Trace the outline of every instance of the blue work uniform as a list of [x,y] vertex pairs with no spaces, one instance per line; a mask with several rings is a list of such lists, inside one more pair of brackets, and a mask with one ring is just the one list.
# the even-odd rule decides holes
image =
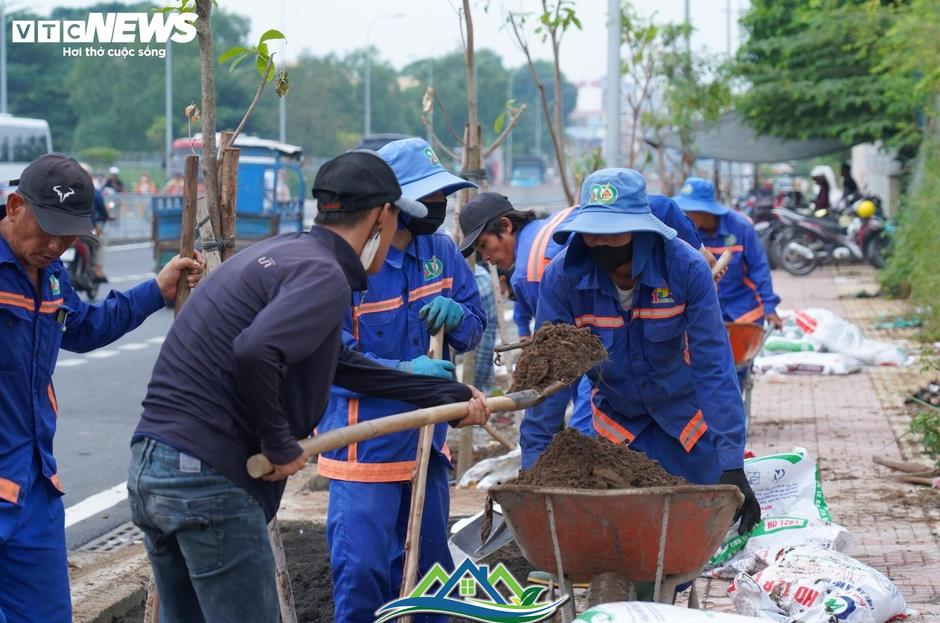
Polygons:
[[[578,206],[559,212],[551,218],[533,221],[524,227],[517,238],[516,247],[516,265],[510,282],[516,299],[514,317],[520,336],[531,336],[531,321],[535,315],[539,298],[539,288],[545,269],[551,261],[567,244],[560,244],[553,239],[554,232],[577,216]],[[659,195],[648,195],[651,213],[677,232],[677,237],[684,240],[697,250],[702,246],[702,241],[693,223],[670,197]],[[560,392],[548,398],[549,402],[566,405],[569,398],[574,404],[569,426],[586,435],[594,435],[593,418],[589,401],[590,384],[586,376],[580,382],[571,386],[570,392]],[[520,262],[520,258],[525,260],[524,264]]]
[[[696,483],[716,483],[722,471],[743,467],[745,420],[729,342],[723,326],[711,272],[702,255],[683,241],[643,232],[633,234],[633,270],[637,280],[630,311],[622,309],[617,291],[606,272],[597,268],[580,236],[574,236],[567,249],[554,259],[543,276],[536,323],[562,322],[590,328],[603,342],[610,359],[588,372],[592,386],[593,423],[597,433],[617,443],[626,443],[659,462],[668,471]],[[522,468],[530,467],[550,442],[563,414],[548,401],[527,411],[521,427]]]
[[718,284],[718,295],[725,321],[762,324],[766,316],[775,312],[781,298],[774,292],[769,264],[765,252],[751,223],[746,217],[732,211],[718,217],[718,227],[713,235],[702,233],[706,248],[717,258],[726,250],[733,253],[727,272]]
[[58,408],[52,377],[60,347],[73,352],[86,352],[108,344],[140,325],[147,316],[165,305],[154,279],[123,293],[111,292],[106,300],[92,306],[81,301],[72,287],[66,267],[58,260],[40,271],[41,292],[36,293],[33,281],[16,258],[7,242],[0,236],[0,390],[0,623],[39,621],[56,623],[72,621],[65,542],[63,494],[53,453],[53,442]]
[[[335,622],[372,621],[376,609],[398,595],[403,565],[403,552],[418,437],[417,429],[378,437],[325,453],[318,458],[318,473],[331,479],[327,526],[334,582]],[[464,308],[462,324],[445,334],[445,359],[450,348],[462,353],[476,347],[486,325],[486,316],[473,273],[451,239],[442,233],[415,237],[404,251],[391,247],[381,271],[370,278],[366,293],[354,293],[351,310],[346,315],[343,336],[345,345],[391,367],[429,353],[430,336],[426,324],[418,316],[420,309],[438,296],[450,297]],[[429,463],[418,577],[437,562],[450,571],[453,565],[447,544],[447,523],[449,504],[447,474],[450,464],[445,443],[448,426],[440,423],[434,429],[433,450]],[[328,409],[317,429],[317,433],[413,409],[409,403],[391,400],[366,398],[334,385]]]

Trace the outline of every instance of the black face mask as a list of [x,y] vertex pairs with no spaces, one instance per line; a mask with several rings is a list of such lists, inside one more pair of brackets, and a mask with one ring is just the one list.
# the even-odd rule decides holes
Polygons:
[[611,272],[628,262],[632,260],[632,241],[624,245],[616,247],[606,246],[599,246],[589,247],[589,252],[594,262],[606,272]]
[[419,219],[411,219],[404,225],[414,236],[428,235],[432,234],[438,230],[445,220],[447,200],[438,202],[421,202],[427,207],[428,213],[426,217]]

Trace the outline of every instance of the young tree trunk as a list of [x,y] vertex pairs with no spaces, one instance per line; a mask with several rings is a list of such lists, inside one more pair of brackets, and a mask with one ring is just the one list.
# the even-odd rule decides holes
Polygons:
[[214,75],[215,57],[213,47],[213,38],[211,20],[212,0],[196,0],[197,30],[200,54],[200,65],[202,104],[201,109],[203,152],[202,159],[207,207],[215,236],[218,241],[221,236],[221,228],[219,202],[219,184],[217,156],[215,110],[216,106]]

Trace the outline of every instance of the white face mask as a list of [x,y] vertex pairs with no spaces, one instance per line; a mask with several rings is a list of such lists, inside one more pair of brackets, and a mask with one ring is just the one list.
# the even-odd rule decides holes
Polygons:
[[376,254],[380,246],[381,238],[381,230],[375,232],[367,242],[366,242],[360,255],[360,259],[365,270],[368,270],[372,264]]

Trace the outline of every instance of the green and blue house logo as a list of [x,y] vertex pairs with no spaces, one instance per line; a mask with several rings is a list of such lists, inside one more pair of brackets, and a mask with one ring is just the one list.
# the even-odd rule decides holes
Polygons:
[[[435,564],[421,580],[409,596],[389,602],[376,611],[375,623],[384,623],[397,617],[419,614],[443,614],[488,623],[526,623],[540,621],[551,616],[568,600],[569,596],[563,596],[557,601],[538,601],[547,588],[540,586],[523,587],[502,563],[497,564],[491,572],[488,565],[477,565],[468,559],[452,573],[448,574],[440,564]],[[504,587],[503,593],[498,590],[499,586]]]

